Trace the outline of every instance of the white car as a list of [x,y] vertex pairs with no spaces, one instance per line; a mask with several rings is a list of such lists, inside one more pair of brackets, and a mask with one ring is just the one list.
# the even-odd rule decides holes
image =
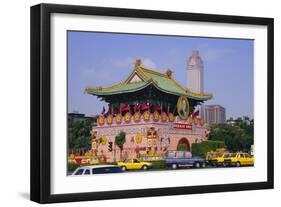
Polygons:
[[94,165],[92,166],[86,166],[78,167],[72,174],[73,176],[82,175],[91,175],[96,174],[113,173],[119,173],[123,172],[121,167],[114,165]]

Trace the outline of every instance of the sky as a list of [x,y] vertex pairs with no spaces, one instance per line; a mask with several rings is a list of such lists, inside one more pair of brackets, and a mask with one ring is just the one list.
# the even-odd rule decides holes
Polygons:
[[209,93],[213,93],[214,97],[210,100],[206,101],[205,104],[219,104],[226,108],[226,115],[227,119],[231,117],[235,118],[243,116],[248,116],[253,119],[253,74],[254,70],[253,61],[253,55],[254,40],[235,39],[170,36],[130,34],[91,32],[68,31],[68,112],[72,112],[77,111],[88,116],[101,113],[103,106],[106,106],[105,102],[101,102],[97,97],[84,93],[86,87],[108,86],[126,79],[133,69],[135,60],[141,58],[143,66],[161,72],[165,72],[168,68],[172,70],[174,78],[181,84],[187,87],[187,61],[193,49],[197,49],[204,63],[204,92]]

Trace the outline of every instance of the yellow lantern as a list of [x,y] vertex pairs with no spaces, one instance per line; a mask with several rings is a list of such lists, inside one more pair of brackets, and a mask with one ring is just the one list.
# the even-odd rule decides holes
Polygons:
[[103,117],[102,115],[98,117],[98,124],[100,125],[104,125],[104,115]]
[[139,122],[141,117],[141,113],[140,112],[136,112],[134,115],[134,120],[135,122]]
[[167,116],[169,116],[169,120],[170,122],[174,122],[175,118],[173,114],[172,113],[168,113],[170,114]]
[[108,115],[107,118],[107,124],[110,125],[112,124],[113,120],[113,119],[112,115]]
[[116,123],[119,124],[122,122],[122,118],[121,114],[117,114],[115,118]]
[[161,113],[161,118],[162,122],[166,122],[167,120],[167,114],[164,112]]
[[149,111],[145,111],[143,114],[143,117],[144,121],[149,121],[150,119],[150,112]]
[[127,123],[131,121],[131,115],[128,111],[125,115],[124,120],[125,118],[125,122],[127,122]]
[[160,119],[159,114],[156,110],[153,114],[153,120],[155,121],[159,121],[159,117]]

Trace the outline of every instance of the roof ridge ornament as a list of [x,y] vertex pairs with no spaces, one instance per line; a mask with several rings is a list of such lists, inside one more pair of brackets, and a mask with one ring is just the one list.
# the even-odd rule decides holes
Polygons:
[[140,67],[142,63],[141,59],[136,59],[135,64],[135,68],[139,68]]
[[164,73],[169,77],[167,78],[171,78],[172,76],[173,71],[169,70],[171,69],[166,69],[168,70]]

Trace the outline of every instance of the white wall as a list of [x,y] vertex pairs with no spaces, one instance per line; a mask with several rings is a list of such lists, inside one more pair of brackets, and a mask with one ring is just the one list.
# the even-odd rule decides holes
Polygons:
[[[0,153],[1,157],[0,178],[0,206],[35,206],[36,204],[28,200],[29,194],[29,92],[29,7],[40,2],[78,4],[99,6],[122,7],[145,9],[166,10],[192,12],[226,14],[235,15],[254,16],[275,17],[275,23],[275,57],[281,57],[281,51],[280,39],[281,35],[281,19],[280,6],[277,1],[253,1],[237,0],[233,1],[217,0],[207,1],[200,0],[192,1],[186,0],[182,1],[176,0],[158,1],[144,0],[140,1],[122,0],[117,1],[111,0],[104,1],[86,0],[74,1],[76,0],[40,1],[33,0],[29,1],[1,1],[1,17],[0,50],[1,54],[0,63],[0,91],[1,97],[0,102],[1,116],[0,120],[1,132],[1,140]],[[166,197],[127,199],[111,201],[85,202],[79,204],[79,206],[120,206],[146,206],[161,205],[165,206],[182,205],[205,205],[209,207],[214,206],[228,206],[228,207],[240,205],[247,206],[267,206],[274,203],[280,202],[280,187],[281,183],[280,178],[280,162],[281,154],[279,149],[281,132],[278,123],[280,123],[280,107],[275,107],[275,158],[276,162],[275,175],[275,190],[264,190],[256,191],[190,195]],[[281,77],[280,70],[275,70],[275,106],[281,105],[280,91],[281,89]],[[280,58],[275,58],[275,68],[281,68],[281,62]],[[65,203],[63,204],[56,204],[53,206],[77,206],[77,203]]]

